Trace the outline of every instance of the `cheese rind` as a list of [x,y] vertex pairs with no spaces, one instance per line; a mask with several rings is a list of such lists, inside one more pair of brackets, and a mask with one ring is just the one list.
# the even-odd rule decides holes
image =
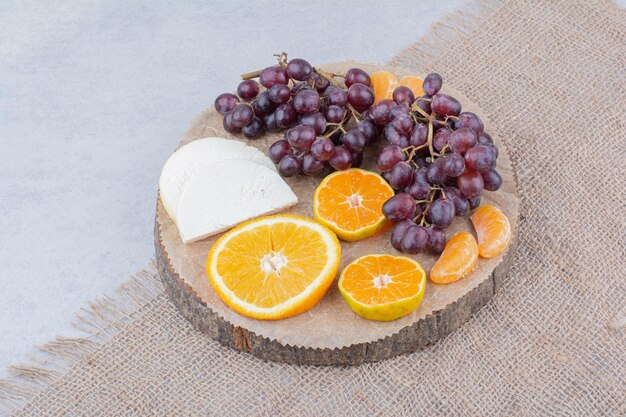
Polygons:
[[260,216],[274,213],[297,204],[298,199],[286,182],[273,170],[248,160],[239,159],[216,163],[198,170],[195,176],[189,180],[181,196],[178,208],[178,229],[184,243],[190,243],[227,230],[244,221]]
[[173,153],[164,165],[159,182],[161,200],[168,215],[176,222],[178,217],[178,207],[182,193],[190,179],[194,177],[197,172],[202,170],[206,167],[222,161],[242,159],[249,160],[275,171],[275,167],[271,160],[261,151],[240,141],[215,137],[209,137],[195,140],[183,146]]

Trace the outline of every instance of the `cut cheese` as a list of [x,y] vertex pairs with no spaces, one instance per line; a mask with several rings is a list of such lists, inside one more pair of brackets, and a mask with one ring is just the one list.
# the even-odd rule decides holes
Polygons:
[[176,224],[178,215],[177,211],[181,195],[188,181],[200,170],[215,163],[228,160],[241,159],[249,160],[275,171],[275,167],[271,160],[258,149],[247,145],[239,141],[215,137],[210,137],[193,141],[183,146],[173,153],[164,165],[159,182],[161,199],[168,214]]
[[274,170],[248,160],[239,159],[216,163],[198,170],[188,182],[181,196],[178,208],[178,227],[183,243],[189,243],[222,232],[244,221],[260,216],[278,212],[297,203],[298,199],[291,189]]

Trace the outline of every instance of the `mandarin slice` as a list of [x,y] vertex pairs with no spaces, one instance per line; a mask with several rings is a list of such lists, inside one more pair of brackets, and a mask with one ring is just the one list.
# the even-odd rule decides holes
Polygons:
[[471,220],[477,233],[479,255],[484,258],[492,258],[500,254],[506,247],[509,243],[512,235],[511,228],[508,218],[497,207],[489,205],[485,205],[478,208],[470,217]]
[[407,257],[382,254],[380,255],[367,255],[357,259],[345,267],[340,276],[338,286],[341,293],[350,308],[361,317],[372,320],[383,321],[389,321],[397,319],[408,314],[420,305],[426,285],[426,274],[419,262]]
[[399,80],[399,85],[406,86],[410,88],[416,98],[424,95],[423,88],[422,90],[423,79],[419,77],[415,76],[405,76]]
[[356,241],[373,235],[380,231],[386,224],[386,219],[382,212],[382,207],[385,202],[394,195],[394,191],[382,177],[375,173],[356,168],[342,171],[337,171],[325,177],[315,191],[313,209],[316,220],[333,230],[340,239],[347,241]]
[[393,91],[398,85],[398,78],[394,74],[390,72],[385,70],[377,71],[370,74],[371,81],[371,85],[374,91],[375,97],[374,104],[384,99],[393,99]]
[[447,242],[443,251],[439,259],[432,268],[430,272],[430,280],[437,284],[446,284],[455,282],[470,273],[474,268],[478,259],[478,246],[473,236],[467,232],[461,232],[453,237]]
[[337,237],[329,229],[314,221],[303,217],[291,215],[276,215],[256,219],[242,224],[221,236],[209,251],[206,268],[210,283],[222,300],[234,310],[243,315],[258,319],[276,320],[299,314],[311,308],[319,302],[332,283],[339,267],[341,250]]

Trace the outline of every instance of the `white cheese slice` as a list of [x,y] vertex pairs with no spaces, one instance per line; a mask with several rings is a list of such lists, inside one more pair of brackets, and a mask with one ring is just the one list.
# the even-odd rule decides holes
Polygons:
[[280,211],[297,203],[298,199],[286,182],[273,170],[249,160],[239,159],[216,163],[198,170],[188,182],[182,194],[178,208],[178,227],[183,243],[189,243],[222,232],[246,220]]
[[217,162],[236,159],[247,159],[275,171],[275,167],[271,160],[262,152],[256,148],[247,145],[239,141],[215,137],[209,137],[193,141],[183,146],[173,153],[164,165],[159,182],[161,200],[168,215],[177,223],[177,211],[181,195],[188,181],[200,170]]

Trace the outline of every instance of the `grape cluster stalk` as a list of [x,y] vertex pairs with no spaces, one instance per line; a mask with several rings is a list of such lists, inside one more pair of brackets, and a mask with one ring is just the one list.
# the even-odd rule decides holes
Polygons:
[[411,90],[404,86],[398,86],[393,93],[393,99],[381,100],[370,108],[363,116],[382,129],[387,143],[378,153],[376,163],[383,176],[396,191],[395,195],[385,202],[382,209],[387,219],[395,223],[391,235],[391,244],[396,249],[409,255],[425,251],[441,253],[446,245],[445,229],[450,226],[456,216],[466,216],[480,204],[482,190],[495,191],[502,186],[502,178],[495,168],[498,150],[489,134],[484,131],[484,124],[476,114],[462,111],[461,103],[452,96],[440,93],[443,81],[439,74],[431,73],[426,76],[423,82],[424,95],[416,98]]
[[235,94],[223,93],[217,97],[214,104],[217,111],[224,116],[223,123],[224,129],[232,134],[241,133],[249,139],[258,139],[265,132],[285,131],[283,139],[271,144],[267,154],[277,166],[279,173],[286,178],[302,173],[313,176],[335,170],[343,170],[361,165],[364,150],[378,138],[379,134],[374,122],[362,116],[364,112],[368,111],[374,102],[374,96],[369,75],[360,68],[351,68],[344,74],[329,73],[314,67],[304,59],[290,59],[285,52],[277,55],[278,63],[265,69],[244,74]]

